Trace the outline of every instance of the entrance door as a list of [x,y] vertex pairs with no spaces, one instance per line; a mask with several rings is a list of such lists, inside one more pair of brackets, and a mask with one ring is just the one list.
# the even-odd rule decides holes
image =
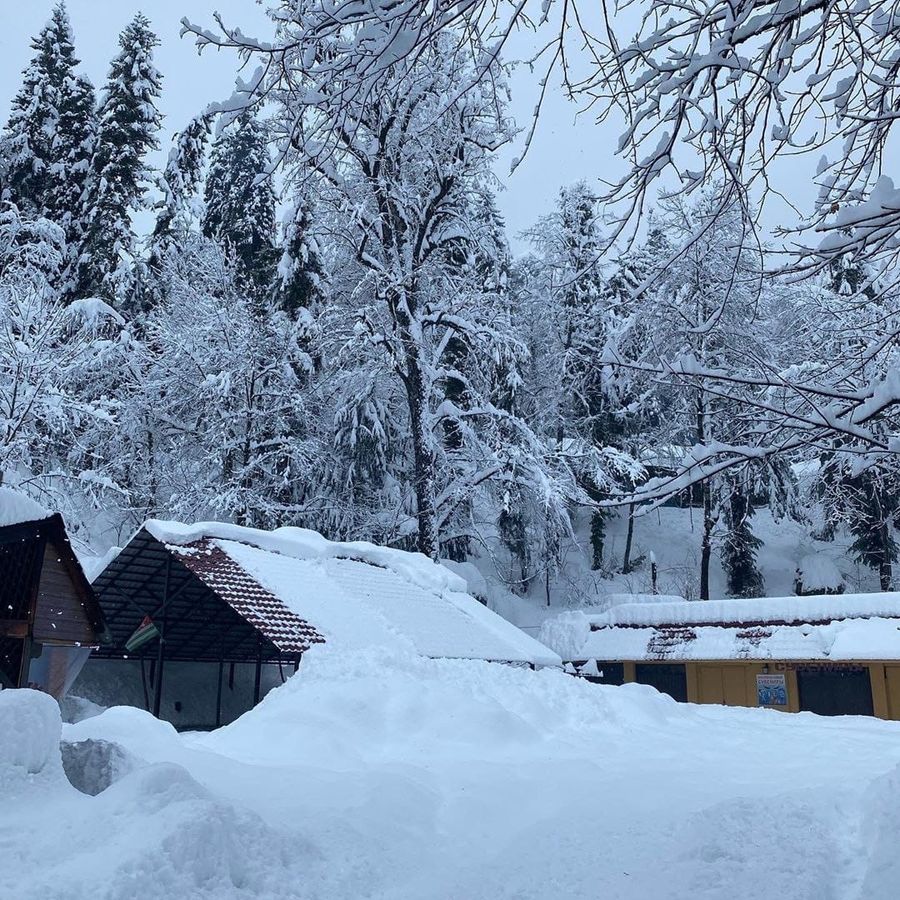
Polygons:
[[635,667],[635,677],[637,682],[655,687],[658,691],[668,694],[679,702],[687,702],[687,689],[686,670],[684,664],[669,664],[637,663]]
[[868,668],[862,667],[838,669],[798,668],[797,675],[800,709],[827,716],[844,715],[874,715],[870,677]]
[[885,672],[888,701],[888,711],[890,719],[895,720],[900,720],[900,666],[894,665],[889,665],[885,667]]
[[744,667],[740,666],[712,665],[702,665],[698,667],[700,702],[726,705],[741,706],[748,706],[747,683]]

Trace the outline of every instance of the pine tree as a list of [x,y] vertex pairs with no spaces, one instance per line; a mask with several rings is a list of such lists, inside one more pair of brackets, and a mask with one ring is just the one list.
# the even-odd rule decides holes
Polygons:
[[320,248],[313,230],[313,221],[309,201],[304,195],[299,194],[285,219],[282,257],[278,265],[279,284],[278,301],[282,309],[295,318],[303,311],[314,312],[321,304],[326,286],[326,277]]
[[59,212],[56,179],[64,174],[60,165],[66,149],[62,144],[60,125],[67,102],[67,96],[75,82],[74,68],[79,64],[75,54],[71,28],[65,5],[60,2],[53,10],[49,21],[32,42],[33,58],[23,73],[23,85],[13,100],[11,112],[3,138],[4,176],[3,197],[17,206],[23,214],[55,218]]
[[731,494],[725,501],[725,522],[727,530],[722,551],[722,562],[727,576],[728,590],[732,597],[757,597],[764,595],[764,581],[756,562],[756,555],[763,542],[752,533],[749,521],[755,511],[745,488],[737,479],[731,479]]
[[97,126],[97,116],[95,91],[90,79],[80,75],[67,81],[62,92],[62,104],[58,125],[57,158],[54,164],[54,189],[46,214],[63,227],[70,248],[77,248],[83,236],[83,224],[80,213],[82,200],[90,172]]
[[160,93],[161,77],[153,63],[153,52],[158,43],[146,17],[139,13],[119,37],[120,52],[112,62],[100,105],[97,138],[91,161],[83,208],[84,233],[76,266],[75,296],[98,295],[117,300],[120,305],[128,305],[128,279],[135,250],[135,239],[131,225],[131,213],[143,207],[148,178],[145,158],[148,151],[158,148],[157,134],[161,126],[161,116],[155,105]]
[[[531,233],[532,242],[541,250],[550,274],[548,289],[557,342],[554,350],[557,366],[556,438],[560,446],[600,448],[607,444],[597,415],[602,405],[601,367],[597,364],[606,329],[606,292],[601,268],[602,238],[598,225],[597,199],[584,181],[561,189],[555,212]],[[592,568],[601,569],[603,564],[605,533],[604,513],[597,508],[592,515],[590,534],[592,551]],[[586,466],[581,474],[584,486],[594,501],[601,499],[604,487]]]
[[878,572],[881,591],[892,590],[893,574],[893,563],[897,561],[900,549],[893,534],[893,522],[898,510],[898,494],[896,486],[887,484],[888,480],[873,470],[846,479],[845,488],[851,488],[845,496],[849,501],[849,528],[855,539],[850,548],[858,561]]
[[203,223],[203,233],[217,242],[235,266],[239,284],[246,289],[251,287],[259,295],[272,286],[277,257],[275,246],[276,220],[276,198],[269,173],[270,163],[266,127],[255,118],[245,115],[219,136],[213,147],[205,191],[206,211]]

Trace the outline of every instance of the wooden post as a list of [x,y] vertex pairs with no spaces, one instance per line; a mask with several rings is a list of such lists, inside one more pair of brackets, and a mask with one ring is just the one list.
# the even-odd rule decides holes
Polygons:
[[224,671],[224,660],[221,655],[218,665],[217,694],[216,705],[216,715],[215,724],[217,728],[221,726],[222,690],[222,687]]
[[254,697],[253,703],[254,707],[258,704],[260,699],[261,681],[262,649],[261,639],[258,637],[258,650],[255,668]]
[[162,609],[162,618],[158,649],[153,715],[158,718],[160,714],[163,676],[165,634],[167,618],[167,604],[169,597],[169,584],[171,568],[171,555],[167,556],[164,583],[164,589]]

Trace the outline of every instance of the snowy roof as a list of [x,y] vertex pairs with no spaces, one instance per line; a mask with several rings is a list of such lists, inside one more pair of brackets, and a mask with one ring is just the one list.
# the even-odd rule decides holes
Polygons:
[[540,638],[567,660],[707,660],[752,659],[803,660],[900,659],[900,593],[835,595],[616,606],[603,614],[567,613],[545,623]]
[[214,541],[204,538],[185,545],[170,545],[182,563],[229,605],[259,631],[266,635],[279,650],[288,653],[304,653],[313,643],[321,643],[325,640],[309,623],[295,614],[277,597],[263,587]]
[[176,553],[180,560],[242,614],[274,640],[310,644],[320,640],[354,649],[375,645],[411,647],[426,657],[469,658],[559,666],[560,657],[469,596],[463,579],[424,556],[362,542],[332,543],[314,531],[285,527],[270,532],[219,523],[200,523],[193,525],[150,520],[143,529]]
[[23,523],[42,520],[51,517],[52,513],[24,494],[11,488],[0,486],[0,528]]

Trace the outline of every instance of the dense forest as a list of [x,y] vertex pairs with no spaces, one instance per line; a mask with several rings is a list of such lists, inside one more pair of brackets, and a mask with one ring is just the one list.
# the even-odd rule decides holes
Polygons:
[[[106,81],[97,91],[82,73],[66,9],[61,3],[37,36],[0,142],[0,478],[62,509],[86,542],[114,544],[146,518],[221,519],[262,528],[301,524],[335,539],[366,539],[452,560],[503,557],[497,571],[518,593],[556,569],[576,514],[589,514],[592,567],[603,575],[629,570],[630,548],[614,556],[603,543],[608,521],[660,503],[691,504],[700,523],[699,595],[708,599],[710,554],[719,549],[733,596],[761,594],[753,511],[793,517],[820,540],[849,529],[856,557],[890,589],[898,550],[894,529],[900,493],[890,442],[896,320],[894,287],[850,242],[804,278],[784,277],[755,233],[752,208],[716,179],[690,193],[659,194],[639,231],[623,237],[597,188],[581,181],[561,190],[555,208],[521,235],[530,251],[515,257],[495,200],[494,152],[515,138],[504,77],[478,78],[472,58],[445,29],[405,63],[380,74],[376,91],[349,92],[339,78],[319,86],[318,109],[340,98],[340,113],[298,124],[311,101],[288,89],[202,112],[178,132],[161,171],[148,164],[164,135],[158,102],[165,85],[154,65],[155,33],[140,14],[122,33]],[[149,234],[136,231],[137,214],[153,217]]]

